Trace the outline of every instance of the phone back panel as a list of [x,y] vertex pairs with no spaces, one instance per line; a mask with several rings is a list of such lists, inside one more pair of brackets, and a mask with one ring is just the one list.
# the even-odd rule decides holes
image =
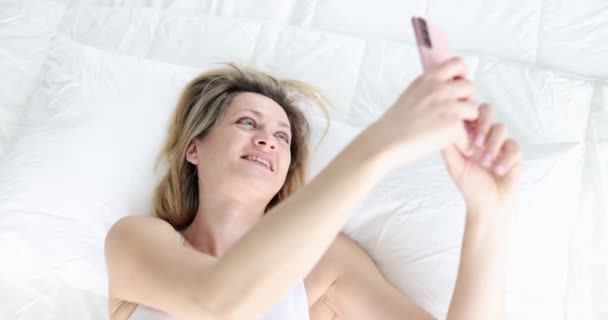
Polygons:
[[427,71],[433,68],[434,66],[443,62],[454,56],[448,44],[447,35],[443,30],[420,17],[413,17],[412,20],[418,48],[422,62],[423,70]]

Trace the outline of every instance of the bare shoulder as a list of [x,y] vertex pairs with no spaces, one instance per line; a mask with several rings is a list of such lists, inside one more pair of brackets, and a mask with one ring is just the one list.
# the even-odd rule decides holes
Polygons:
[[167,222],[159,218],[153,216],[143,215],[129,215],[121,218],[116,221],[111,227],[108,232],[107,236],[111,236],[117,233],[121,233],[124,231],[132,231],[131,229],[137,230],[142,228],[149,229],[155,229],[174,230],[172,226]]
[[111,226],[106,235],[104,243],[105,258],[107,263],[124,257],[117,256],[122,252],[124,248],[132,245],[136,246],[141,244],[143,239],[156,242],[165,242],[173,241],[176,231],[171,224],[157,217],[140,215],[129,215],[119,219]]
[[[116,249],[129,245],[138,235],[157,234],[161,233],[166,235],[176,231],[168,222],[152,216],[132,215],[120,218],[113,224],[106,235],[104,248],[106,263],[108,265],[109,289],[109,311],[111,320],[124,320],[129,318],[137,306],[135,303],[119,298],[112,289],[116,284],[117,279],[113,278],[113,271],[109,268],[112,262],[115,266],[120,259],[124,252]],[[164,237],[167,242],[172,240],[168,237]]]

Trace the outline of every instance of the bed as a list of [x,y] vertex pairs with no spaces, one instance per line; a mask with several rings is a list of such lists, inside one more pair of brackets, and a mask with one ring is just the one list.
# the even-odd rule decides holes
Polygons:
[[[303,106],[311,122],[313,150],[309,180],[365,127],[378,118],[421,71],[410,21],[412,15],[424,16],[447,31],[456,53],[465,59],[480,100],[495,103],[498,121],[504,122],[524,149],[524,166],[510,232],[506,319],[608,320],[608,13],[608,4],[598,0],[426,1],[296,0],[162,0],[14,1],[0,0],[0,262],[0,319],[107,319],[107,277],[103,255],[103,239],[112,222],[128,214],[149,214],[154,183],[153,160],[165,134],[167,122],[180,89],[200,71],[231,61],[254,66],[277,75],[306,81],[320,87],[333,103],[327,135],[321,139],[327,124],[318,108]],[[390,281],[439,319],[445,318],[456,276],[463,228],[464,205],[438,154],[390,172],[363,201],[342,230],[366,249]]]

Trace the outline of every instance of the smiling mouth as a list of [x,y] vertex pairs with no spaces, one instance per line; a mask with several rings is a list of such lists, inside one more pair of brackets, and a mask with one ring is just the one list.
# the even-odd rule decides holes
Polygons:
[[267,170],[272,172],[272,170],[265,165],[255,160],[250,160],[245,158],[241,158],[246,161],[251,162]]

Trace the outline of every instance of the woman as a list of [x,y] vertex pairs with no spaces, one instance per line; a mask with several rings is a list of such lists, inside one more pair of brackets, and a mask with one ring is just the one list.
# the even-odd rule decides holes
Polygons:
[[494,123],[492,105],[476,106],[474,85],[466,79],[466,67],[462,59],[455,57],[416,79],[386,113],[355,138],[318,176],[304,186],[307,157],[308,125],[304,116],[295,106],[294,92],[319,102],[318,96],[310,87],[295,81],[279,80],[258,71],[233,66],[204,73],[185,88],[175,113],[168,139],[159,159],[164,160],[166,173],[155,192],[155,217],[131,216],[120,219],[109,231],[105,245],[109,284],[111,319],[333,319],[335,314],[346,320],[367,319],[430,319],[434,318],[386,281],[368,255],[354,242],[339,232],[355,208],[365,196],[390,170],[440,150],[449,172],[465,198],[467,209],[465,231],[457,281],[447,319],[497,319],[502,317],[505,291],[507,226],[522,157],[518,144],[509,138],[503,125]]

